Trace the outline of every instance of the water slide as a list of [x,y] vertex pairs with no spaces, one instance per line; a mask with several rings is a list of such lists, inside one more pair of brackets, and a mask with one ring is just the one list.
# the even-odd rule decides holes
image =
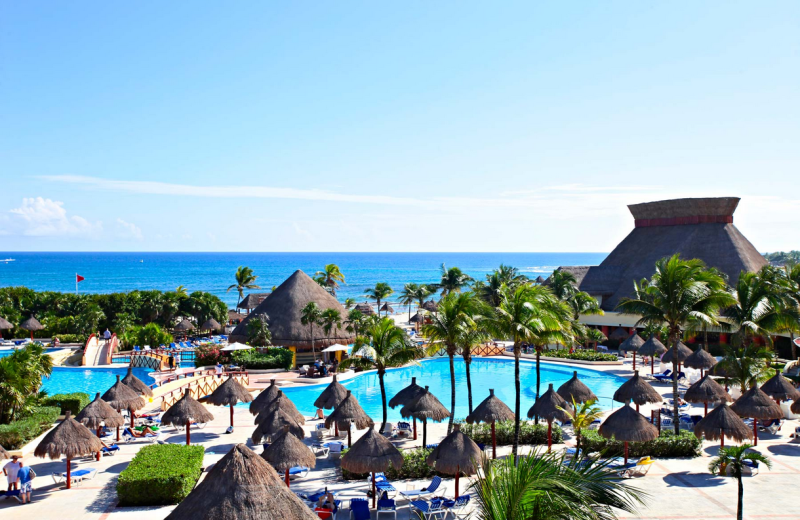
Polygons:
[[99,340],[93,333],[87,341],[84,351],[83,362],[83,366],[89,366],[108,365],[111,361],[111,354],[115,351],[118,344],[117,336],[113,335],[110,341]]

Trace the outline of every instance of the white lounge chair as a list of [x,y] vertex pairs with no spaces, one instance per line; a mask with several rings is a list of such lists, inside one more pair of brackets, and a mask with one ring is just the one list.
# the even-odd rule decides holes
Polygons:
[[[91,480],[96,476],[97,472],[96,468],[89,468],[85,469],[80,469],[75,471],[71,471],[70,478],[71,483],[77,484],[85,480]],[[55,483],[56,484],[66,483],[67,475],[66,471],[61,473],[53,473],[52,477]]]

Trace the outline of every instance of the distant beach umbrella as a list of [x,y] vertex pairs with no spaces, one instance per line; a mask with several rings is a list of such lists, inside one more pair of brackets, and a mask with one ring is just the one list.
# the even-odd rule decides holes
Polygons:
[[136,392],[144,396],[151,397],[154,395],[152,389],[132,373],[132,367],[128,366],[126,377],[122,378],[121,382],[132,389]]
[[178,427],[186,426],[186,445],[190,445],[190,431],[192,423],[206,423],[213,420],[213,415],[200,403],[191,396],[191,390],[187,388],[182,398],[172,405],[161,417],[161,423],[165,425],[172,425]]
[[230,431],[233,432],[234,422],[234,406],[240,402],[245,403],[251,402],[253,398],[249,391],[232,376],[229,376],[227,380],[220,385],[210,394],[199,400],[216,406],[229,406],[230,410]]
[[346,427],[348,432],[348,447],[351,447],[351,424],[355,424],[356,429],[372,428],[374,424],[372,420],[364,411],[351,391],[347,389],[347,394],[341,402],[325,420],[325,427],[330,428],[334,423],[338,423],[339,428]]
[[633,369],[636,370],[636,364],[637,350],[644,345],[645,341],[635,331],[621,343],[618,350],[621,352],[633,352]]
[[250,293],[236,306],[240,309],[245,309],[249,311],[258,307],[269,295],[269,293]]
[[194,330],[195,326],[188,320],[184,319],[176,325],[173,329],[174,330],[184,332],[192,330]]
[[657,428],[646,419],[643,415],[631,408],[630,403],[626,403],[625,405],[609,415],[599,428],[598,433],[605,438],[624,442],[624,464],[627,465],[628,457],[628,442],[644,442],[652,440],[659,436],[659,432]]
[[694,433],[699,438],[702,436],[709,440],[715,440],[719,439],[721,441],[720,448],[724,447],[724,443],[725,437],[731,438],[740,443],[746,439],[753,439],[753,433],[742,420],[730,407],[727,403],[722,402],[710,413],[703,418],[694,427]]
[[732,398],[725,389],[710,377],[708,373],[698,381],[690,386],[685,393],[684,400],[691,403],[704,403],[704,417],[708,414],[707,409],[709,404],[714,404],[722,402],[733,402]]
[[44,329],[40,322],[32,315],[31,317],[24,321],[20,324],[20,328],[30,331],[31,335],[30,336],[32,342],[33,340],[33,332],[38,331]]
[[420,323],[424,323],[424,316],[418,312],[417,312],[409,319],[409,323],[415,324]]
[[285,483],[288,488],[290,485],[290,469],[298,466],[303,467],[314,468],[316,464],[316,457],[309,447],[305,444],[295,435],[289,431],[288,424],[281,435],[273,439],[273,442],[262,452],[261,457],[272,465],[277,471],[281,471],[285,473]]
[[[388,405],[393,409],[398,406],[403,406],[411,402],[425,392],[424,388],[416,384],[416,377],[412,377],[411,384],[401,390],[393,397],[389,400]],[[413,440],[417,440],[417,436],[416,417],[413,417]]]
[[278,396],[279,388],[276,384],[276,379],[270,379],[270,385],[259,393],[251,403],[249,409],[250,413],[256,415]]
[[264,406],[256,417],[254,422],[257,424],[265,417],[280,409],[295,420],[299,424],[305,424],[305,418],[298,410],[292,401],[279,389],[275,398],[271,402]]
[[221,329],[221,326],[215,319],[211,318],[203,323],[200,328],[200,330],[213,331],[215,331]]
[[341,459],[341,468],[354,473],[372,473],[372,483],[373,507],[375,507],[376,500],[375,477],[375,472],[385,472],[391,466],[399,470],[404,462],[403,455],[390,441],[370,426],[366,433],[355,443]]
[[[680,369],[680,364],[684,362],[688,357],[692,355],[693,351],[687,347],[684,343],[679,341],[677,348],[677,360],[679,364],[679,371]],[[675,352],[675,348],[673,346],[669,346],[667,351],[661,358],[662,363],[668,364],[673,362],[673,356]]]
[[684,366],[701,370],[701,376],[704,375],[703,371],[711,368],[717,364],[716,358],[710,355],[707,351],[700,347],[686,358],[683,362]]
[[495,426],[497,421],[509,421],[514,420],[515,416],[513,411],[495,395],[494,389],[489,389],[489,396],[485,399],[467,416],[466,421],[469,424],[477,422],[491,423],[492,451],[492,458],[496,460],[496,430]]
[[476,473],[483,454],[479,446],[470,438],[460,430],[461,424],[454,424],[454,430],[441,441],[426,458],[426,463],[434,468],[437,472],[455,475],[455,499],[459,499],[459,479],[461,472],[468,476]]
[[651,357],[651,375],[654,374],[654,359],[664,354],[668,350],[659,339],[652,333],[650,337],[638,350],[638,354],[642,356]]
[[626,340],[630,335],[627,329],[623,328],[621,325],[615,329],[608,337],[609,340],[620,342],[620,343]]
[[394,309],[387,302],[382,305],[380,310],[389,314],[394,314]]
[[220,461],[216,463],[185,499],[181,501],[167,517],[168,520],[320,520],[315,513],[296,495],[288,489],[273,467],[244,444],[237,444]]
[[757,428],[758,420],[767,420],[784,418],[784,414],[780,406],[757,386],[753,386],[752,388],[743,394],[731,405],[731,409],[741,417],[752,418],[753,422],[754,446],[757,446],[758,438],[758,430]]
[[546,280],[540,274],[535,280],[536,283],[541,285],[541,284],[545,283]]
[[568,404],[554,389],[551,382],[547,391],[536,399],[535,403],[529,410],[527,415],[529,419],[535,416],[544,418],[548,424],[548,451],[551,451],[552,441],[552,423],[555,419],[564,422],[570,420],[569,414],[558,408],[571,409],[571,404]]
[[438,422],[450,417],[450,413],[430,391],[427,385],[422,393],[413,400],[404,405],[401,411],[401,416],[405,418],[412,417],[419,419],[423,421],[423,447],[427,446],[427,420],[429,419]]
[[649,403],[660,403],[663,399],[656,389],[639,376],[638,369],[632,378],[621,385],[614,394],[613,400],[618,402],[625,403],[632,401],[636,406],[636,412],[639,412],[639,406]]
[[424,302],[422,308],[430,312],[438,312],[438,303],[431,299],[430,301]]
[[578,379],[577,371],[573,371],[573,377],[558,388],[557,392],[566,402],[570,404],[574,401],[576,403],[584,403],[590,401],[597,401],[597,396],[582,382]]
[[0,460],[3,460],[11,458],[10,457],[7,451],[1,446],[0,447]]
[[305,437],[305,432],[301,424],[288,412],[282,408],[278,408],[270,413],[259,416],[259,421],[251,437],[254,444],[261,444],[264,438],[272,438],[280,434],[284,431],[285,427],[288,427],[291,433],[301,439]]
[[790,411],[795,414],[800,414],[800,398],[794,400],[790,407]]
[[64,420],[47,434],[37,446],[34,451],[34,455],[41,458],[48,457],[52,459],[58,459],[62,456],[66,456],[66,489],[71,488],[71,459],[82,456],[89,455],[100,451],[102,447],[101,441],[85,426],[77,422],[71,416],[71,412],[67,411]]
[[[100,397],[113,408],[119,412],[124,409],[130,412],[131,429],[134,427],[134,411],[143,408],[146,404],[145,399],[140,396],[135,390],[121,382],[119,374],[117,375],[115,384]],[[120,434],[119,427],[117,427],[117,441],[120,441]]]
[[[0,331],[5,330],[8,330],[14,328],[13,324],[12,324],[6,320],[4,318],[0,317]],[[2,333],[0,332],[0,339],[2,339]]]
[[771,378],[761,386],[761,390],[767,395],[775,399],[778,404],[782,401],[794,400],[800,398],[800,392],[792,383],[792,382],[782,375],[778,369],[776,369],[776,375]]
[[359,311],[365,316],[370,316],[376,314],[371,304],[365,302],[356,305],[355,310]]

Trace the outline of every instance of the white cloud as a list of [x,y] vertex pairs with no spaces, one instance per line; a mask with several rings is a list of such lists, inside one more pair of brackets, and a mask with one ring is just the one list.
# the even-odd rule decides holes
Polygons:
[[20,234],[28,236],[82,236],[90,238],[98,238],[102,230],[102,222],[93,223],[82,217],[75,215],[68,215],[63,203],[40,197],[34,198],[24,198],[21,207],[9,210],[11,217],[17,226]]
[[134,239],[139,241],[143,241],[143,235],[141,230],[139,227],[132,223],[127,222],[121,218],[117,218],[117,233],[118,237],[125,239]]

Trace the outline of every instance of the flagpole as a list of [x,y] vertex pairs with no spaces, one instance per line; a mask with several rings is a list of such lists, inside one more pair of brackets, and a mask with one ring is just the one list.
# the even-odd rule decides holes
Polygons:
[[75,276],[76,292],[77,295],[78,293],[78,282],[77,277],[78,279],[78,275],[76,272]]

